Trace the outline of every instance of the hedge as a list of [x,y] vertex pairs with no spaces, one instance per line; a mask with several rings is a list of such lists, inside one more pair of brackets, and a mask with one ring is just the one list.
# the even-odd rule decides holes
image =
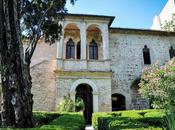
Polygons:
[[33,117],[35,126],[38,127],[45,124],[48,124],[56,118],[58,118],[61,114],[57,112],[50,112],[40,111],[36,111],[34,112],[33,113]]
[[110,112],[106,112],[108,113],[102,112],[94,113],[92,119],[92,123],[93,127],[97,130],[138,130],[161,130],[166,127],[164,122],[165,116],[163,110],[129,110],[131,111],[126,111]]
[[60,118],[57,118],[54,120],[48,125],[44,125],[40,128],[46,128],[44,129],[53,128],[57,130],[84,130],[85,126],[85,121],[83,116],[81,115],[83,114],[77,113],[70,113],[66,114],[63,114],[65,115],[58,117]]
[[34,119],[36,123],[37,126],[34,128],[28,128],[24,129],[24,128],[19,129],[9,128],[0,128],[0,130],[84,130],[85,126],[85,121],[83,116],[82,113],[65,113],[43,112],[34,112]]

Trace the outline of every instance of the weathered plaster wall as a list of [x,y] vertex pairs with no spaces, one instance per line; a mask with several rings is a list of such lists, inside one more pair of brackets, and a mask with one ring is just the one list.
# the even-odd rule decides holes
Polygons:
[[56,44],[51,45],[51,46],[43,42],[45,41],[41,40],[40,40],[37,46],[31,61],[31,67],[32,85],[32,90],[34,102],[34,110],[40,110],[51,111],[55,109],[55,99],[56,91],[55,93],[56,88],[55,83],[55,78],[56,76],[54,70],[55,72],[57,64],[56,57]]
[[55,82],[55,78],[56,76],[54,71],[56,70],[56,60],[46,60],[42,62],[41,63],[36,65],[31,68],[32,82],[33,86],[32,87],[32,92],[34,96],[33,95],[34,103],[34,110],[38,110],[51,111],[55,110],[56,91]]
[[132,82],[140,75],[143,67],[145,66],[143,62],[143,54],[142,50],[144,47],[144,45],[147,45],[150,50],[151,62],[151,63],[155,63],[156,61],[160,61],[161,64],[163,64],[169,60],[169,49],[171,45],[175,45],[175,37],[158,36],[148,35],[130,34],[114,33],[110,33],[110,49],[111,69],[113,73],[112,78],[112,94],[117,93],[124,95],[126,98],[126,108],[128,109],[132,109],[132,104],[131,91],[130,87]]
[[46,44],[42,39],[37,45],[34,53],[32,57],[31,64],[31,66],[35,65],[45,60],[55,60],[56,58],[56,54],[57,50],[56,52],[57,46],[56,48],[56,43],[55,43],[52,45]]

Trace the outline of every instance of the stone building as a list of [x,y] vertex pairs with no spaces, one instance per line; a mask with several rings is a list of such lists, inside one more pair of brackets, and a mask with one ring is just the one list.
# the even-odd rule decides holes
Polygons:
[[144,109],[150,107],[149,100],[141,97],[138,91],[138,85],[133,83],[139,78],[143,68],[158,61],[162,64],[164,64],[174,56],[174,53],[170,55],[170,52],[174,52],[175,44],[175,33],[169,32],[136,29],[114,28],[110,26],[114,19],[112,16],[88,15],[72,14],[66,14],[63,23],[62,21],[63,31],[60,41],[50,47],[48,45],[40,43],[37,47],[32,61],[33,63],[31,71],[33,77],[33,81],[34,105],[34,110],[54,110],[58,104],[62,101],[64,96],[70,94],[73,101],[78,97],[80,97],[84,100],[86,108],[85,109],[85,116],[89,122],[92,112],[105,111],[111,111],[129,109]]

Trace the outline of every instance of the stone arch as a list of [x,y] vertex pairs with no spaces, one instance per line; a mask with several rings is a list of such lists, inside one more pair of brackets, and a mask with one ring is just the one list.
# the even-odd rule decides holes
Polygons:
[[[90,24],[88,25],[87,25],[86,29],[87,39],[87,43],[91,43],[89,42],[93,39],[97,41],[99,45],[100,44],[103,42],[102,39],[102,33],[103,31],[100,25],[96,24]],[[87,32],[90,32],[88,31],[95,32],[96,35],[92,34],[91,36],[91,39],[88,40],[88,37],[90,37],[89,35],[91,35]]]
[[113,94],[117,94],[115,93],[123,95],[125,97],[125,101],[126,109],[130,109],[131,108],[130,104],[131,106],[131,97],[130,92],[127,92],[122,89],[115,89],[117,90],[113,90],[111,93],[111,96]]
[[63,39],[64,43],[64,46],[63,44],[64,48],[63,57],[66,58],[66,43],[70,40],[68,39],[72,39],[74,41],[75,45],[75,50],[74,48],[75,56],[74,55],[75,59],[77,57],[76,54],[76,46],[78,42],[79,40],[80,42],[80,36],[81,38],[80,34],[81,36],[80,32],[80,28],[77,23],[66,23],[64,27],[64,32],[63,30],[64,36],[64,41]]
[[78,23],[74,22],[66,22],[63,27],[63,31],[67,26],[71,25],[75,25],[78,29],[80,29],[80,25]]
[[111,95],[112,94],[117,94],[115,93],[120,94],[122,95],[126,97],[124,98],[128,98],[128,94],[124,91],[122,89],[119,89],[112,91]]
[[71,87],[71,88],[70,92],[73,93],[71,92],[76,92],[76,87],[81,84],[87,84],[92,87],[93,93],[97,93],[98,91],[97,87],[96,87],[95,83],[88,79],[80,79],[76,81],[75,81]]
[[87,52],[88,56],[87,54],[87,59],[93,59],[91,58],[90,58],[90,54],[93,54],[89,52],[91,51],[89,50],[91,50],[92,53],[92,50],[94,49],[90,49],[90,44],[94,41],[94,43],[97,43],[97,47],[96,49],[97,51],[94,50],[95,53],[98,53],[95,55],[99,55],[97,56],[98,58],[96,59],[103,59],[103,34],[102,36],[103,31],[99,25],[97,24],[89,24],[86,29],[86,35],[87,33],[86,38],[87,48]]
[[80,26],[79,28],[78,24],[74,23],[67,23],[64,27],[64,39],[67,40],[70,38],[74,39],[76,43],[79,41],[80,41]]
[[70,92],[72,100],[75,101],[76,89],[79,85],[84,84],[85,84],[89,85],[92,89],[93,99],[93,112],[98,112],[98,91],[97,87],[94,82],[88,79],[79,79],[73,83],[70,89]]
[[98,28],[102,33],[102,29],[101,25],[100,25],[97,23],[89,23],[88,25],[87,23],[86,30],[90,27],[92,26]]

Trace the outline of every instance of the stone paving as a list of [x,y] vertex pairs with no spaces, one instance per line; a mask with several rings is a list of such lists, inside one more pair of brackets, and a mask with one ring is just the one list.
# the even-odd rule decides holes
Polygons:
[[87,125],[85,128],[85,130],[94,130],[94,129],[91,125]]

